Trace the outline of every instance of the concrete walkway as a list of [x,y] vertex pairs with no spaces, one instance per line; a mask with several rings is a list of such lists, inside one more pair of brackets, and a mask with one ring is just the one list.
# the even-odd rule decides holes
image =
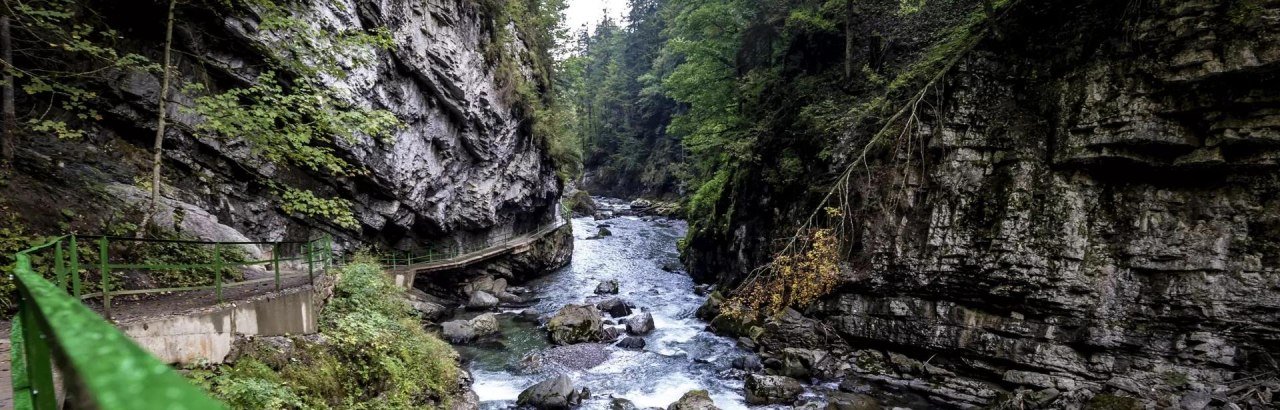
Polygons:
[[[113,321],[129,336],[163,360],[184,364],[202,358],[217,362],[224,358],[235,336],[243,334],[262,335],[306,334],[315,332],[318,303],[314,301],[315,295],[325,293],[333,279],[317,272],[315,287],[306,272],[288,271],[282,273],[281,288],[277,290],[271,273],[259,270],[246,271],[246,280],[255,282],[223,289],[223,303],[218,303],[215,290],[188,291],[142,297],[118,297],[112,301]],[[515,237],[489,247],[450,258],[397,267],[388,270],[401,286],[412,286],[412,278],[415,274],[460,268],[506,254],[518,254],[527,251],[531,244],[568,223],[563,221],[528,234]],[[11,321],[0,322],[0,355],[0,409],[12,409],[11,365],[9,332]],[[94,303],[91,307],[101,314],[101,305]]]

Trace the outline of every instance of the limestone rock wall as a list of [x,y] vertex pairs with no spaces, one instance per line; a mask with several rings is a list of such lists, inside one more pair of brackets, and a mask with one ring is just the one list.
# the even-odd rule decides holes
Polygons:
[[[858,216],[856,230],[845,238],[856,248],[839,291],[807,314],[836,330],[851,347],[839,349],[852,379],[884,381],[937,402],[966,408],[1012,399],[1050,408],[1070,408],[1113,395],[1130,396],[1155,407],[1223,405],[1231,401],[1267,407],[1273,398],[1246,398],[1241,387],[1270,377],[1280,345],[1280,229],[1280,163],[1280,93],[1280,2],[1089,2],[1021,3],[1014,7],[995,36],[984,41],[954,69],[922,115],[924,150],[913,167],[872,169],[866,175],[890,175],[870,183],[901,187],[899,201]],[[786,235],[786,208],[808,206],[756,193],[738,196],[734,211],[750,220],[734,231],[732,244],[712,245],[694,236],[690,258],[697,275],[731,283],[765,258],[767,238]],[[864,196],[849,199],[865,204],[880,200]]]
[[[387,26],[395,43],[389,50],[361,50],[369,64],[343,60],[348,76],[324,78],[329,86],[348,92],[352,104],[391,111],[406,125],[386,142],[359,135],[355,144],[336,138],[326,143],[364,174],[340,178],[262,162],[244,144],[193,134],[194,117],[177,108],[165,144],[165,211],[181,207],[191,219],[173,224],[188,233],[209,239],[296,239],[330,232],[343,239],[410,247],[426,242],[474,242],[539,225],[553,218],[561,187],[550,158],[531,134],[527,113],[518,110],[510,79],[504,79],[486,50],[503,49],[516,56],[528,52],[518,36],[493,36],[494,30],[511,28],[474,1],[339,0],[296,3],[295,16],[327,33]],[[13,208],[30,208],[33,220],[47,207],[55,220],[60,205],[87,216],[119,208],[145,197],[134,181],[147,173],[150,141],[154,133],[159,76],[138,72],[121,73],[104,93],[104,119],[94,124],[85,141],[25,141],[19,154],[19,170],[33,177],[18,176],[18,182],[66,193],[67,204],[49,204],[50,198],[13,198]],[[215,90],[245,85],[266,69],[264,50],[278,50],[273,34],[259,30],[260,18],[252,13],[217,15],[180,5],[175,41],[182,82],[206,82]],[[350,231],[323,221],[283,213],[268,180],[350,200],[361,228]],[[102,15],[145,55],[157,54],[160,43],[149,37],[160,23],[130,18],[162,10],[161,3],[141,2],[127,12],[102,4]],[[529,76],[533,69],[517,61],[519,75]],[[180,91],[174,98],[179,106],[192,100]],[[135,217],[121,214],[114,219],[131,220]]]

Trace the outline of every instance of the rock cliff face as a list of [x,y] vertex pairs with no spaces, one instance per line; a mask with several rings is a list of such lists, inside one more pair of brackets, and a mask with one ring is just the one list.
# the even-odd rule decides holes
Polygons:
[[[1233,401],[1263,407],[1273,405],[1274,377],[1280,329],[1280,165],[1280,3],[1272,1],[1088,2],[1022,2],[1011,8],[994,36],[983,41],[950,72],[931,108],[922,110],[924,165],[870,168],[866,174],[885,176],[868,184],[900,187],[899,200],[861,215],[847,239],[855,250],[838,291],[806,314],[836,331],[851,347],[840,349],[852,377],[880,380],[942,403],[966,407],[1013,399],[1055,408],[1126,402],[1111,395],[1134,397],[1150,405],[1196,408]],[[785,219],[808,205],[742,188],[731,211],[747,220],[720,244],[695,236],[689,254],[696,275],[730,284],[765,258],[767,239],[788,234]],[[866,205],[874,199],[860,195],[849,200]]]
[[[295,7],[294,15],[327,33],[387,27],[395,43],[389,50],[362,50],[369,64],[346,61],[348,76],[324,78],[329,86],[347,91],[357,105],[391,111],[406,125],[385,142],[360,135],[354,144],[338,138],[328,142],[338,155],[365,173],[339,179],[299,169],[266,165],[243,144],[196,135],[190,131],[196,119],[176,108],[165,146],[166,206],[158,222],[174,222],[167,211],[180,206],[186,213],[175,225],[186,232],[209,239],[274,239],[307,237],[326,230],[340,237],[407,247],[423,241],[476,241],[543,224],[555,218],[560,188],[551,159],[531,135],[527,113],[518,109],[510,79],[503,79],[489,50],[504,49],[517,56],[528,51],[518,36],[494,36],[494,30],[508,28],[476,2],[459,0],[405,1],[348,0],[303,2]],[[57,219],[59,205],[92,217],[97,209],[119,209],[144,197],[133,181],[145,174],[147,151],[153,134],[158,77],[147,73],[124,73],[103,92],[104,120],[95,124],[85,141],[25,141],[18,158],[20,175],[57,175],[52,179],[15,176],[19,189],[46,189],[66,194],[64,203],[50,205],[50,197],[14,198],[13,209],[32,210],[30,219]],[[180,7],[175,46],[180,52],[177,62],[183,81],[213,81],[213,89],[243,86],[263,71],[266,50],[278,47],[273,34],[259,30],[260,18],[249,13],[227,16]],[[350,230],[283,212],[267,182],[273,180],[350,200],[361,228]],[[147,2],[127,12],[105,5],[99,12],[133,44],[143,44],[139,53],[159,55],[154,35],[164,24],[139,21],[132,16],[158,14],[163,5]],[[518,75],[529,76],[533,69],[516,62]],[[190,95],[176,95],[177,104],[190,103]]]

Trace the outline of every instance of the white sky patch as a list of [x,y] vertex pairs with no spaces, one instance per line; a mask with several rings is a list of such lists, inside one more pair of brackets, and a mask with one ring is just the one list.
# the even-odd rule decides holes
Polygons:
[[565,23],[570,32],[576,34],[585,24],[589,31],[593,31],[596,25],[604,18],[606,8],[608,14],[621,24],[625,24],[622,18],[629,9],[627,0],[567,0],[568,7],[565,11]]

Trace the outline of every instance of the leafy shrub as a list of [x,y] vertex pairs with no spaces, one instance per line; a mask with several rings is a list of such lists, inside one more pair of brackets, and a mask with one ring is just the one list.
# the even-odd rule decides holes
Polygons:
[[[252,358],[260,351],[252,351],[234,365],[190,372],[190,376],[234,408],[292,408],[315,409],[338,408],[373,409],[421,407],[446,405],[450,400],[458,376],[457,355],[448,344],[424,331],[412,310],[401,297],[403,290],[394,285],[387,274],[366,256],[340,270],[333,298],[321,313],[320,329],[324,342],[318,343],[299,338],[294,340],[295,348],[287,361]],[[252,401],[243,394],[260,394],[261,401]],[[262,362],[283,364],[273,369]]]

